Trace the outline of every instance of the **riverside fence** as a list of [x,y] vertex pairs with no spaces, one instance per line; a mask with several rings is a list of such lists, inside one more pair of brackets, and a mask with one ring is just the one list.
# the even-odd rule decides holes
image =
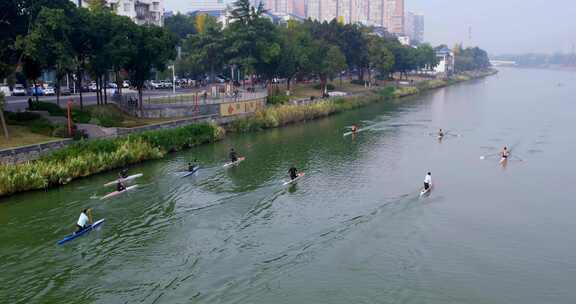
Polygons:
[[255,92],[240,92],[234,96],[227,95],[219,96],[214,98],[205,94],[184,94],[171,96],[153,97],[148,97],[143,99],[142,108],[139,107],[137,94],[131,94],[114,97],[114,102],[125,112],[130,115],[143,118],[169,118],[186,117],[209,116],[218,116],[222,117],[252,113],[266,106],[267,91],[257,91]]

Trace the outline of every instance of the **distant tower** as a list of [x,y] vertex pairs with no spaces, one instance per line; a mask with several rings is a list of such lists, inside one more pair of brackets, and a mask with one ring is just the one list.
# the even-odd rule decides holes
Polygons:
[[472,26],[469,26],[468,31],[468,46],[470,47],[474,46],[472,44]]

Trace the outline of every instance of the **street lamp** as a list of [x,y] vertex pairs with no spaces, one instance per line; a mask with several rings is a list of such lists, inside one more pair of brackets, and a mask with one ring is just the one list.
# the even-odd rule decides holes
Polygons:
[[173,65],[170,67],[172,70],[172,85],[173,85],[172,87],[173,95],[175,95],[175,87],[176,89],[175,80],[175,65]]

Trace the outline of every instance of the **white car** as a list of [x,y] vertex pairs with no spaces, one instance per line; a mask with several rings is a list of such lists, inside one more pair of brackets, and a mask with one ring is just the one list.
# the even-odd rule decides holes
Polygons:
[[130,86],[129,82],[126,80],[124,80],[122,84],[122,87],[125,88],[129,88]]
[[48,96],[52,96],[55,95],[55,89],[51,86],[47,86],[44,90],[44,95]]
[[27,94],[26,90],[23,85],[19,84],[16,84],[13,89],[12,91],[12,95],[15,96],[26,96]]

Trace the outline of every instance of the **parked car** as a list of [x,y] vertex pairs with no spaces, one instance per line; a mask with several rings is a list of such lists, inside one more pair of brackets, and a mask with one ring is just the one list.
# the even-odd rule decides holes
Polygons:
[[130,85],[129,81],[125,80],[124,80],[122,84],[122,87],[125,88],[129,88],[130,86]]
[[44,91],[41,86],[30,87],[29,95],[34,96],[42,96],[44,95]]
[[9,86],[5,85],[0,85],[0,92],[4,93],[5,96],[10,96],[11,94],[11,92]]
[[12,91],[12,95],[15,96],[26,96],[26,90],[23,85],[19,84],[16,84],[13,89]]
[[112,82],[109,82],[106,87],[107,88],[111,88],[115,89],[117,88],[117,84]]
[[51,96],[55,95],[55,91],[53,87],[52,86],[48,86],[44,89],[43,94],[47,96]]
[[61,97],[62,96],[66,96],[71,95],[71,91],[70,88],[69,88],[65,86],[61,86],[59,89]]
[[162,84],[160,82],[154,81],[150,81],[149,84],[150,88],[153,89],[160,89],[162,88]]
[[89,91],[92,92],[96,92],[97,90],[97,86],[95,82],[92,82],[89,87]]

